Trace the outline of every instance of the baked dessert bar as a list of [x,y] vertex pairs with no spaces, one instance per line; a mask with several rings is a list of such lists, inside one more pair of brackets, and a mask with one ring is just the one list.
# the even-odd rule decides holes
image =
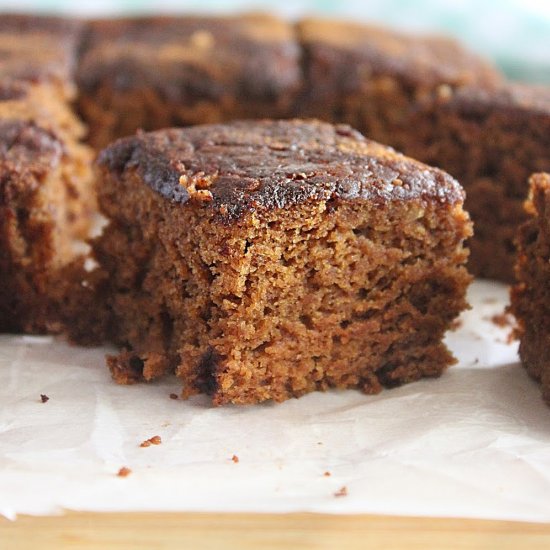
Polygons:
[[77,61],[77,55],[83,24],[78,20],[54,17],[42,17],[26,15],[3,14],[0,18],[0,47],[2,58],[0,65],[0,118],[23,119],[32,120],[71,139],[81,138],[84,134],[84,126],[72,111],[70,103],[76,98],[76,87],[73,76]]
[[513,269],[516,253],[514,243],[519,228],[526,219],[523,203],[528,192],[527,180],[532,173],[550,171],[550,88],[509,83],[492,90],[473,87],[464,87],[435,100],[432,105],[421,109],[410,119],[415,131],[402,139],[402,149],[412,156],[428,163],[435,163],[459,179],[467,194],[466,207],[474,222],[475,236],[470,243],[471,253],[470,268],[477,276],[513,282],[514,278]]
[[108,332],[125,351],[108,361],[114,378],[121,383],[150,380],[174,370],[184,383],[184,395],[206,392],[215,404],[279,401],[326,388],[359,388],[369,394],[426,376],[439,376],[453,360],[441,339],[452,320],[466,307],[465,291],[470,279],[464,266],[467,256],[463,241],[471,235],[471,223],[462,208],[463,192],[458,183],[442,171],[423,165],[365,138],[351,128],[314,121],[271,121],[263,120],[163,130],[120,139],[99,155],[99,204],[109,223],[93,247],[104,276],[104,297],[111,314]]
[[511,290],[511,309],[518,322],[517,334],[520,340],[519,351],[522,363],[532,377],[541,383],[544,398],[550,405],[550,248],[550,174],[540,173],[530,177],[530,196],[526,206],[531,218],[521,227],[518,239],[518,260],[516,266],[517,283]]
[[506,84],[499,72],[486,61],[466,50],[452,39],[434,36],[415,36],[367,25],[317,19],[305,19],[298,24],[298,32],[304,52],[305,86],[299,113],[337,122],[348,122],[370,138],[390,145],[412,157],[445,170],[459,180],[467,195],[466,208],[471,214],[476,233],[470,244],[472,251],[468,267],[477,276],[512,281],[513,277],[514,249],[513,238],[524,216],[522,205],[526,191],[526,179],[533,171],[550,169],[548,115],[548,103],[542,96],[550,97],[550,92]]
[[491,87],[502,80],[500,73],[488,62],[467,50],[459,43],[449,37],[412,35],[377,26],[330,19],[306,18],[297,23],[297,34],[303,51],[304,89],[297,107],[300,116],[312,116],[336,123],[347,122],[369,137],[390,145],[396,141],[395,132],[407,131],[412,134],[415,129],[407,126],[411,114],[426,100],[430,100],[434,94],[447,94],[450,90],[466,85]]
[[0,293],[0,331],[53,332],[61,330],[60,305],[63,289],[67,290],[69,265],[76,256],[76,242],[88,234],[96,208],[91,176],[92,150],[80,143],[85,128],[72,111],[70,102],[75,98],[76,88],[72,77],[81,28],[79,21],[50,17],[39,17],[16,15],[3,15],[0,19],[0,45],[2,61],[0,65],[0,271],[2,278]]
[[29,121],[0,119],[0,271],[2,278],[0,289],[0,332],[59,332],[62,328],[58,308],[65,294],[69,292],[68,266],[79,254],[77,244],[84,230],[82,219],[89,220],[94,196],[90,197],[91,157],[68,154],[64,141],[53,133]]
[[273,16],[248,14],[232,17],[150,17],[116,20],[100,20],[90,24],[79,67],[80,109],[90,128],[90,142],[96,147],[102,147],[119,137],[132,134],[138,129],[151,130],[174,126],[223,121],[232,119],[262,117],[280,118],[291,116],[295,96],[301,84],[299,59],[300,53],[291,25]]

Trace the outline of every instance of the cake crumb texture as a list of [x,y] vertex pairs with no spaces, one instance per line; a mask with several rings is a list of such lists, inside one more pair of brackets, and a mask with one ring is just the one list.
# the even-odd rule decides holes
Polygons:
[[[183,395],[209,393],[214,404],[278,401],[333,387],[359,388],[370,394],[427,376],[437,376],[454,361],[442,342],[443,333],[466,304],[464,294],[470,278],[464,267],[467,255],[462,243],[471,233],[470,221],[461,207],[464,195],[456,181],[441,171],[420,164],[365,138],[350,128],[311,120],[239,122],[160,131],[119,140],[100,155],[100,207],[110,223],[94,244],[95,255],[107,275],[106,294],[111,315],[108,333],[127,350],[108,361],[114,379],[120,383],[152,380],[168,372],[176,372],[184,384]],[[195,201],[179,180],[207,180],[212,201]]]

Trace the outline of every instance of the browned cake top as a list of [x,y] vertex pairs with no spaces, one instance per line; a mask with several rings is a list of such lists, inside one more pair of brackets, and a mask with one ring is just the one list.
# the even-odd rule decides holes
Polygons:
[[45,174],[59,163],[64,150],[61,142],[51,133],[37,126],[32,122],[16,120],[0,120],[0,171],[2,175],[0,179],[0,206],[3,199],[10,200],[3,194],[10,191],[4,186],[11,181],[26,186],[33,185],[35,181],[31,175],[37,175]]
[[162,17],[96,21],[92,22],[79,72],[79,83],[85,89],[93,89],[103,82],[119,90],[153,87],[168,99],[179,100],[183,98],[214,99],[225,101],[227,97],[275,99],[281,91],[297,88],[300,82],[299,50],[290,25],[274,17],[258,15],[244,15],[237,17],[216,18],[202,17]]
[[[456,91],[448,100],[447,104],[453,106],[460,111],[472,114],[479,113],[487,113],[491,111],[497,111],[507,113],[512,117],[520,116],[524,118],[535,116],[542,120],[547,120],[550,124],[550,87],[541,85],[533,85],[514,83],[508,83],[495,89],[490,90],[474,87],[465,87]],[[550,134],[547,134],[547,138],[550,143]]]
[[222,220],[238,219],[245,211],[281,208],[309,200],[350,199],[362,198],[382,203],[395,200],[422,199],[444,203],[454,203],[463,199],[462,189],[456,181],[441,170],[429,167],[399,154],[392,149],[369,140],[346,125],[333,125],[316,121],[239,121],[223,125],[204,125],[181,129],[170,129],[140,134],[117,141],[101,153],[98,163],[117,173],[135,170],[146,184],[170,201],[184,203],[192,199],[200,199],[216,210]]
[[439,84],[460,85],[472,83],[483,84],[491,84],[501,80],[500,74],[484,60],[466,50],[457,42],[447,37],[435,36],[416,36],[398,32],[379,27],[340,21],[317,19],[305,19],[298,24],[298,31],[302,42],[306,49],[306,59],[309,58],[311,71],[321,70],[323,74],[309,75],[324,80],[331,80],[336,83],[338,88],[346,90],[357,90],[365,80],[372,76],[381,75],[393,75],[398,76],[413,84],[428,87]]
[[2,14],[0,18],[0,79],[38,81],[54,79],[59,80],[65,80],[69,78],[76,58],[76,49],[79,32],[82,26],[78,20],[53,17],[43,17],[19,15]]

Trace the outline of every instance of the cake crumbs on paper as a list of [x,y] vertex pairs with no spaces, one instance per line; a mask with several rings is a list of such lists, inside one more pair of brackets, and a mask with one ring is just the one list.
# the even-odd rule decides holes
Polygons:
[[239,463],[239,458],[238,456],[234,454],[231,459],[233,462],[234,463]]
[[156,435],[144,441],[140,444],[140,447],[148,447],[152,445],[160,445],[162,442],[160,435]]
[[178,398],[178,395],[175,393],[170,393],[169,395],[170,399],[175,400],[179,399]]
[[42,403],[44,403],[48,402],[50,398],[46,395],[44,394],[40,394],[40,399]]
[[334,497],[343,497],[348,496],[348,491],[346,486],[342,486],[339,490],[334,493]]
[[331,476],[331,472],[327,471],[326,470],[323,474],[324,477],[329,477]]
[[453,332],[461,328],[463,324],[463,323],[462,319],[458,318],[456,319],[455,319],[450,323],[449,330]]
[[119,469],[116,475],[119,477],[125,477],[129,476],[132,472],[133,471],[129,468],[124,466]]
[[514,322],[513,318],[509,312],[505,311],[500,313],[492,315],[489,320],[494,324],[499,327],[504,328],[508,327],[513,326]]

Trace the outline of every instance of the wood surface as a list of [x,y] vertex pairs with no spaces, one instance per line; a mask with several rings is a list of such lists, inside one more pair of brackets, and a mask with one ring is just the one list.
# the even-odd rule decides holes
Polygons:
[[504,550],[513,549],[550,550],[550,524],[453,519],[412,518],[368,515],[346,516],[315,514],[218,514],[196,513],[115,513],[105,514],[70,512],[64,515],[51,517],[20,516],[15,522],[0,518],[0,550],[41,549],[160,549],[171,548],[201,550],[243,550],[256,549],[267,550],[338,549],[381,548],[385,550],[410,549],[487,549]]

